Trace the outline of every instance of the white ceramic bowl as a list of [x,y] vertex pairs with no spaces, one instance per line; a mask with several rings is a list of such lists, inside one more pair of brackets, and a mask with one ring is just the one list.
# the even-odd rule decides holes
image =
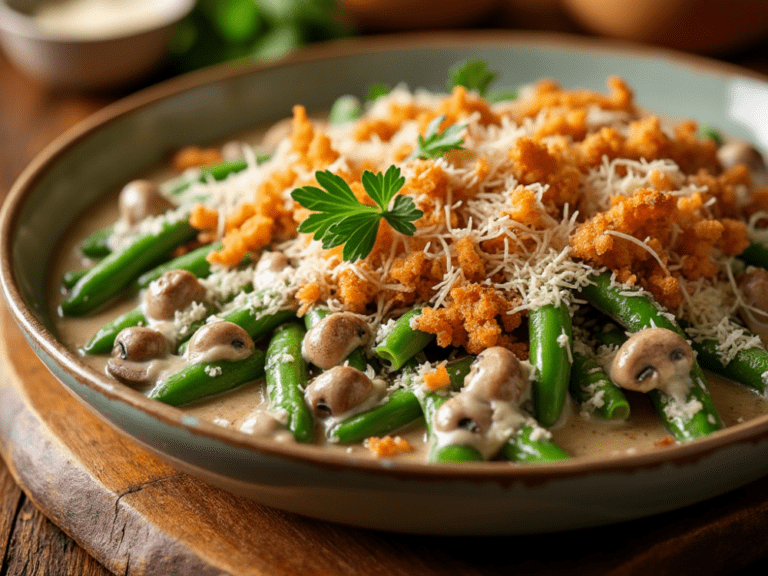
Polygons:
[[183,77],[146,90],[101,111],[50,145],[25,171],[14,186],[0,216],[0,280],[11,311],[38,355],[64,385],[106,420],[182,470],[261,503],[318,518],[386,530],[452,534],[534,533],[618,522],[679,508],[720,494],[768,474],[768,417],[756,418],[699,440],[650,453],[585,457],[548,465],[516,466],[501,462],[438,466],[386,460],[359,460],[338,450],[330,454],[318,446],[284,445],[194,419],[179,409],[155,402],[94,370],[56,340],[46,299],[48,272],[39,262],[50,262],[58,241],[73,221],[95,198],[160,162],[181,145],[210,141],[286,117],[295,103],[305,103],[310,113],[326,111],[339,93],[365,94],[368,85],[377,81],[437,89],[444,88],[446,69],[467,57],[487,59],[491,68],[500,71],[499,86],[521,86],[545,75],[559,79],[565,86],[603,89],[606,75],[621,74],[636,90],[639,103],[675,117],[693,117],[765,147],[768,137],[763,115],[768,83],[733,67],[668,52],[552,35],[486,33],[471,35],[424,35],[347,41],[309,49],[279,63],[220,67]]
[[76,89],[108,89],[126,85],[141,79],[161,64],[167,55],[172,27],[192,9],[197,0],[165,0],[166,9],[159,20],[148,26],[124,33],[86,38],[50,31],[39,26],[29,13],[39,1],[35,0],[0,0],[0,43],[13,63],[30,75],[50,85]]

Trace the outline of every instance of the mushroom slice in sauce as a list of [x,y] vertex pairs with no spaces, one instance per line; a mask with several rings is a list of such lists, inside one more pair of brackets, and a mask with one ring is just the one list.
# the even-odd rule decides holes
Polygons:
[[270,412],[263,410],[256,410],[240,425],[239,430],[245,433],[261,436],[271,437],[272,439],[283,442],[294,442],[295,438],[293,434],[286,426],[279,416]]
[[109,374],[126,383],[133,384],[143,384],[149,382],[149,361],[160,358],[166,355],[168,350],[167,340],[161,333],[153,329],[145,327],[129,327],[122,330],[116,337],[112,355],[107,364],[107,370]]
[[489,348],[480,353],[472,363],[470,370],[465,382],[464,393],[472,395],[486,402],[497,400],[517,402],[521,400],[528,386],[528,381],[523,366],[513,352],[505,348],[496,346]]
[[255,289],[262,289],[272,287],[277,283],[285,279],[285,275],[290,272],[285,270],[290,266],[289,258],[283,253],[278,251],[270,251],[262,253],[254,271],[253,282]]
[[768,271],[762,268],[750,267],[738,279],[738,285],[745,307],[739,307],[739,314],[751,331],[760,336],[764,341],[768,339]]
[[222,360],[233,361],[243,360],[251,355],[255,349],[254,341],[245,330],[234,323],[223,321],[217,321],[205,325],[198,330],[190,341],[187,353],[187,359],[191,363],[213,362]]
[[610,367],[610,376],[616,385],[629,390],[644,392],[656,389],[672,394],[684,387],[688,390],[692,384],[690,372],[694,359],[693,352],[687,341],[677,333],[664,328],[650,328],[635,333],[619,348]]
[[369,398],[374,388],[373,384],[366,374],[354,368],[347,366],[335,366],[316,377],[307,387],[305,393],[305,399],[317,417],[336,417],[349,411],[360,405]]
[[149,318],[157,320],[167,320],[172,319],[177,311],[183,310],[193,302],[204,300],[206,291],[194,274],[186,270],[170,270],[149,285],[144,297],[144,313]]
[[120,219],[125,222],[129,227],[150,216],[161,215],[175,206],[161,194],[159,187],[153,182],[146,180],[134,180],[125,185],[121,191],[118,199]]
[[366,322],[354,314],[345,312],[337,312],[331,314],[319,322],[308,331],[302,343],[302,354],[305,360],[324,370],[340,365],[348,355],[359,346],[367,344],[371,336],[370,328]]
[[487,434],[493,422],[493,410],[491,405],[467,394],[459,394],[443,403],[434,415],[433,426],[437,432],[451,432],[459,430],[465,430],[474,434],[483,435]]
[[225,162],[230,162],[242,159],[245,155],[244,151],[248,146],[246,143],[235,140],[231,140],[222,145],[220,150],[222,158]]
[[733,141],[725,144],[718,149],[717,156],[723,168],[728,169],[740,164],[746,165],[752,175],[764,175],[766,168],[765,162],[760,152],[752,146],[744,142],[737,141]]

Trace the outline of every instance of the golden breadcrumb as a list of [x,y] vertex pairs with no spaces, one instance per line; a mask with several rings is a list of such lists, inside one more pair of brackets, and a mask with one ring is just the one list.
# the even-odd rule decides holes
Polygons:
[[[487,283],[505,281],[489,258],[535,248],[535,237],[517,238],[515,229],[544,230],[566,214],[580,213],[569,241],[572,258],[613,271],[621,282],[636,283],[651,292],[662,305],[674,310],[683,303],[685,281],[716,277],[720,269],[717,257],[738,255],[750,242],[743,218],[768,209],[768,187],[755,187],[745,166],[721,169],[712,138],[699,138],[696,122],[684,121],[669,129],[658,117],[642,112],[634,103],[632,90],[621,77],[609,77],[607,94],[589,90],[566,90],[552,80],[539,81],[524,98],[493,107],[476,93],[458,86],[434,106],[390,101],[383,115],[358,119],[352,134],[357,141],[388,141],[408,122],[415,122],[421,135],[435,117],[446,116],[440,130],[474,117],[482,127],[502,126],[502,117],[519,124],[535,122],[536,129],[514,139],[500,158],[471,150],[450,151],[439,160],[409,161],[406,181],[399,193],[410,196],[424,215],[414,223],[419,230],[468,227],[466,212],[445,208],[474,201],[479,194],[499,191],[511,196],[503,214],[516,224],[489,237],[467,235],[443,240],[451,258],[425,254],[426,241],[417,235],[406,240],[382,220],[372,252],[353,267],[337,271],[322,283],[310,282],[298,290],[299,314],[332,297],[353,313],[371,313],[383,300],[398,309],[431,302],[449,271],[461,271],[439,306],[425,308],[414,324],[420,330],[437,335],[437,345],[463,347],[472,354],[491,346],[505,346],[524,359],[528,353],[524,334],[517,335],[524,313],[509,314],[523,302],[518,294],[496,290]],[[318,183],[306,175],[334,164],[340,156],[320,124],[311,122],[302,106],[294,106],[291,124],[291,162],[267,175],[247,201],[226,215],[200,205],[193,208],[189,222],[201,232],[199,240],[220,236],[224,247],[208,260],[228,266],[237,265],[245,255],[274,242],[292,237],[311,212],[285,198],[287,190]],[[669,158],[681,172],[650,171],[643,186],[612,198],[607,209],[596,209],[595,199],[584,195],[584,177],[614,159],[643,162]],[[375,205],[360,182],[364,170],[376,167],[345,159],[335,170],[362,204]],[[415,144],[403,144],[391,153],[400,162],[412,152]],[[330,262],[341,262],[342,246],[324,251]],[[457,186],[455,167],[473,171]],[[626,165],[613,167],[619,179],[628,173]],[[623,128],[599,118],[622,118]]]
[[[489,347],[496,346],[505,346],[517,353],[522,351],[516,340],[510,333],[521,324],[522,318],[520,313],[509,313],[519,302],[509,300],[494,288],[478,284],[466,283],[452,289],[446,306],[438,309],[426,307],[415,322],[415,327],[422,331],[436,335],[438,345],[444,347],[450,346],[463,347],[470,353],[476,354]],[[523,358],[528,356],[524,352]]]
[[398,454],[409,453],[413,452],[413,448],[408,441],[398,436],[386,436],[382,438],[376,437],[369,437],[364,441],[364,445],[376,458],[385,458],[397,456]]
[[435,391],[447,387],[450,383],[450,377],[446,368],[446,363],[442,362],[433,371],[425,373],[423,376],[423,380],[426,387],[431,391]]
[[171,165],[174,170],[178,172],[183,172],[188,169],[217,163],[221,161],[222,157],[218,148],[208,148],[204,149],[196,146],[189,146],[181,149],[176,152],[171,159]]

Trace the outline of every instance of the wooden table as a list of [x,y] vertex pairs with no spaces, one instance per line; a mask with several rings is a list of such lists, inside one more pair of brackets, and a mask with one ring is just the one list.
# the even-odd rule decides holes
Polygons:
[[[658,564],[661,559],[675,557],[675,550],[685,550],[692,564],[700,567],[698,574],[708,574],[706,557],[716,553],[722,558],[727,557],[739,574],[767,573],[768,564],[768,480],[763,479],[739,491],[687,509],[682,512],[624,524],[610,529],[598,529],[574,535],[560,535],[553,538],[525,537],[468,541],[472,549],[484,555],[474,564],[472,554],[462,549],[467,542],[451,539],[405,537],[328,526],[327,530],[342,538],[355,539],[362,554],[367,548],[415,557],[422,554],[445,573],[497,574],[510,573],[517,568],[526,573],[549,571],[547,563],[517,562],[515,556],[547,542],[557,542],[569,547],[570,560],[556,553],[552,567],[554,573],[565,573],[577,567],[582,557],[591,557],[593,567],[588,573],[635,574],[653,569],[657,576],[676,570],[678,574],[686,573],[677,562]],[[31,159],[53,139],[75,123],[123,94],[85,95],[55,91],[37,84],[12,68],[0,53],[0,199],[5,197],[14,180]],[[0,459],[0,576],[41,574],[102,576],[110,573],[41,513],[15,482],[4,463]],[[273,519],[276,526],[291,527],[296,533],[284,533],[285,542],[298,535],[304,537],[326,531],[322,524],[277,513]],[[731,61],[768,74],[768,41],[731,57]],[[713,542],[732,543],[744,538],[755,544],[745,561],[731,556],[726,549],[713,549]],[[586,540],[612,538],[626,544],[618,554],[597,544],[591,551],[574,545],[573,538],[589,547]],[[384,564],[375,573],[415,574],[423,572],[403,569],[406,564]],[[307,563],[304,570],[283,566],[263,574],[313,573]],[[646,532],[660,529],[663,537],[648,539]],[[141,574],[141,568],[136,566],[123,570],[127,574]],[[753,527],[742,534],[732,534],[733,530]],[[348,565],[341,573],[355,573]],[[605,555],[594,555],[600,549]]]

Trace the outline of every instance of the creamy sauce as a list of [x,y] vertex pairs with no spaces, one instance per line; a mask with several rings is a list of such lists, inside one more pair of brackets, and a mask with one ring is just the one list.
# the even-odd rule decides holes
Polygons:
[[[646,396],[640,393],[626,392],[631,405],[631,416],[625,421],[615,422],[605,421],[597,417],[586,418],[579,413],[579,404],[569,399],[559,422],[550,429],[554,441],[573,456],[588,460],[601,460],[615,456],[656,452],[672,444],[669,433],[656,415]],[[114,222],[117,217],[117,192],[87,211],[72,227],[64,239],[59,253],[51,268],[51,303],[60,341],[71,350],[79,350],[103,324],[138,305],[136,299],[127,297],[104,310],[86,317],[62,317],[54,311],[64,298],[59,286],[62,274],[90,263],[79,254],[78,243],[92,232]],[[234,390],[183,406],[182,410],[195,417],[231,429],[251,433],[260,430],[280,442],[293,442],[292,437],[280,426],[272,426],[262,415],[269,407],[263,380],[241,386]],[[709,373],[707,377],[712,398],[726,428],[768,414],[768,401],[753,390]],[[423,462],[427,453],[426,436],[422,421],[417,421],[393,434],[405,439],[415,448],[413,453],[396,455],[397,460]],[[349,454],[355,457],[371,458],[369,451],[361,444],[351,446],[330,444],[325,439],[325,421],[317,420],[315,428],[315,441],[320,448]],[[104,374],[108,356],[83,356],[85,361]],[[148,177],[161,180],[168,177],[167,170],[159,170]],[[240,138],[247,143],[260,141],[258,134]]]
[[57,2],[44,2],[33,14],[34,20],[43,30],[66,37],[82,39],[96,39],[123,36],[156,28],[169,20],[169,16],[173,14],[178,3],[173,0],[64,0]]

